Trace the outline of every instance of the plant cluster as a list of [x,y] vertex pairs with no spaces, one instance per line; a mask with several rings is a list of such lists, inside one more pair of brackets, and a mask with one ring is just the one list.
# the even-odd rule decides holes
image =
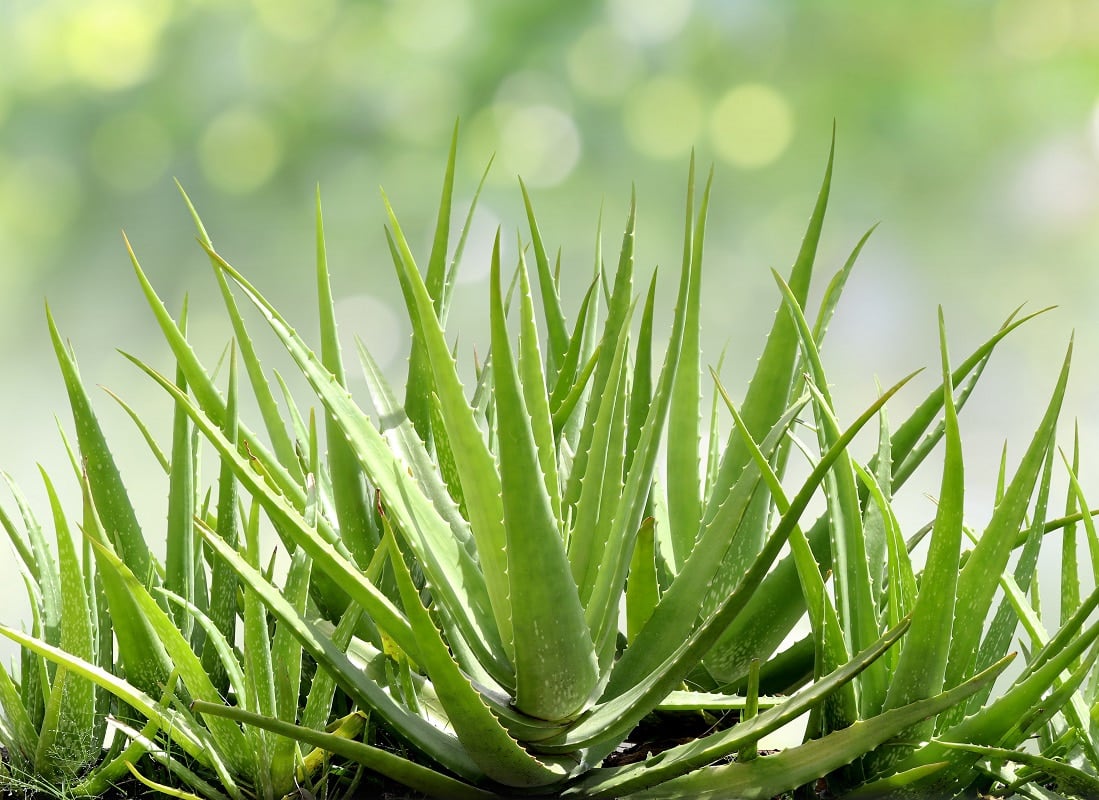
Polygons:
[[[701,280],[710,180],[697,198],[692,162],[674,320],[662,362],[654,351],[655,274],[637,311],[633,203],[613,271],[597,250],[589,287],[570,323],[560,302],[560,256],[554,266],[524,186],[528,233],[508,282],[496,238],[489,285],[490,351],[476,366],[473,391],[464,389],[444,324],[469,221],[452,237],[455,136],[427,267],[421,272],[387,199],[388,242],[413,332],[404,397],[396,393],[362,342],[356,354],[370,397],[352,397],[337,334],[319,201],[316,220],[320,347],[313,349],[249,281],[219,255],[188,200],[233,327],[234,338],[215,369],[205,367],[187,340],[187,312],[171,317],[130,249],[134,271],[176,361],[173,378],[129,357],[173,402],[171,446],[163,450],[140,417],[125,405],[169,478],[166,549],[158,559],[140,525],[75,363],[51,316],[49,326],[72,409],[76,441],[65,440],[84,503],[78,515],[67,513],[45,473],[52,523],[43,526],[12,484],[17,513],[0,516],[22,566],[33,620],[29,631],[0,626],[21,648],[19,670],[0,669],[1,782],[21,787],[27,775],[67,796],[97,796],[129,775],[168,795],[212,800],[349,795],[377,776],[431,797],[702,798],[798,796],[949,797],[976,792],[1044,798],[1099,796],[1096,591],[1084,591],[1099,569],[1099,539],[1076,475],[1080,455],[1059,456],[1054,436],[1068,375],[1069,354],[1037,430],[1010,478],[1005,464],[995,510],[983,532],[963,520],[963,458],[957,417],[998,342],[1032,317],[1015,315],[962,362],[951,361],[940,312],[941,383],[894,429],[884,407],[909,379],[884,390],[850,425],[839,421],[819,351],[864,237],[831,281],[813,321],[804,312],[831,183],[832,156],[803,242],[789,276],[774,275],[781,304],[742,404],[737,405],[700,356]],[[945,452],[935,522],[907,537],[891,499],[941,442]],[[302,412],[282,381],[263,369],[237,298],[253,306],[311,387],[319,408]],[[1054,614],[1040,610],[1036,564],[1049,533],[1062,538],[1062,601]],[[807,718],[803,743],[778,752],[761,752],[760,739],[801,717]],[[879,445],[868,460],[856,460],[850,443],[876,419]],[[1059,463],[1070,477],[1066,509],[1053,513],[1050,483]],[[213,447],[220,465],[216,481],[204,488],[198,470],[201,447]],[[262,432],[240,417],[242,377],[259,405]],[[271,526],[289,563],[284,572],[261,546],[261,528]],[[1017,640],[1024,664],[995,693]],[[797,622],[807,615],[812,632],[779,652]],[[790,458],[805,459],[807,478],[784,478]],[[922,566],[910,553],[925,538],[929,547]],[[685,733],[677,742],[657,741],[672,726]],[[704,409],[703,386],[713,383],[715,401]],[[807,519],[814,497],[824,512]]]

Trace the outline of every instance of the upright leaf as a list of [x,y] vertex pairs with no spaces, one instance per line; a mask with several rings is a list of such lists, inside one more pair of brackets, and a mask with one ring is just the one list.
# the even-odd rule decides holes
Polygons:
[[693,217],[693,205],[695,186],[695,166],[693,152],[689,170],[683,250],[683,271],[690,276],[685,306],[676,310],[684,317],[683,343],[671,391],[669,414],[671,419],[667,444],[667,462],[666,477],[670,534],[677,566],[684,562],[694,545],[701,515],[701,496],[699,451],[701,440],[700,427],[701,379],[700,326],[701,262],[705,220],[700,218],[697,229]]
[[68,394],[81,455],[95,505],[124,561],[145,581],[151,581],[151,557],[130,499],[100,425],[91,407],[90,400],[81,381],[74,358],[63,343],[48,306],[46,312],[50,334]]
[[[371,511],[363,476],[356,457],[338,423],[330,412],[326,412],[326,440],[328,453],[329,475],[332,482],[333,503],[341,538],[360,566],[364,567],[369,561],[378,540],[377,533],[370,523]],[[338,336],[325,244],[319,189],[318,187],[316,215],[316,264],[321,342],[321,362],[339,385],[346,386],[346,380]]]
[[[195,596],[195,541],[193,531],[193,519],[195,511],[195,468],[190,421],[185,411],[176,404],[173,418],[173,439],[169,480],[168,513],[164,587],[193,603]],[[193,620],[184,610],[176,610],[176,621],[185,636],[190,636]],[[177,367],[176,384],[183,393],[187,391],[186,379],[182,369]],[[186,334],[187,302],[185,298],[179,322],[181,333]]]
[[501,484],[510,588],[517,682],[515,704],[524,714],[551,721],[572,716],[589,701],[598,679],[593,645],[539,461],[539,450],[507,332],[500,285],[499,238],[497,234],[491,265],[491,317]]
[[1045,414],[1002,500],[997,506],[985,531],[959,574],[954,629],[945,681],[946,686],[957,685],[968,675],[975,661],[983,622],[988,613],[999,576],[1003,573],[1014,546],[1016,532],[1021,528],[1037,478],[1055,429],[1067,383],[1072,347],[1070,342],[1057,383]]
[[[943,474],[932,538],[912,616],[912,626],[901,650],[898,664],[891,677],[885,704],[887,710],[937,695],[942,690],[952,638],[958,570],[962,539],[964,476],[960,434],[954,401],[943,313],[939,308],[939,327],[945,415],[945,453]],[[928,737],[934,728],[934,720],[927,720],[904,735],[917,742]],[[887,759],[900,760],[904,750],[894,747],[888,749]],[[884,765],[879,759],[877,765],[880,770]]]

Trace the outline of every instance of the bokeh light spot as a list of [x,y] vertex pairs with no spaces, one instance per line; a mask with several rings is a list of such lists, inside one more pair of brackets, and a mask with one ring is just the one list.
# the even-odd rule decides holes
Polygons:
[[30,156],[3,164],[0,170],[0,223],[10,231],[13,239],[36,243],[64,235],[75,217],[81,203],[81,189],[78,176],[71,163],[49,156]]
[[502,172],[510,180],[519,174],[530,186],[543,187],[557,185],[568,177],[577,165],[581,152],[580,133],[573,118],[557,108],[545,105],[515,106],[500,104],[495,107],[497,143],[498,177]]
[[632,84],[640,68],[640,59],[635,49],[607,25],[596,25],[588,28],[581,34],[569,49],[566,58],[566,64],[571,82],[577,91],[591,98],[601,100],[614,100],[621,96]]
[[89,156],[92,167],[104,182],[121,192],[135,192],[148,188],[163,176],[172,158],[173,148],[170,135],[163,124],[152,115],[139,111],[128,111],[106,118],[92,134],[89,144]]
[[993,22],[995,39],[1001,50],[1009,55],[1029,60],[1043,59],[1057,54],[1067,42],[1072,32],[1074,10],[1069,0],[1000,0],[995,9]]
[[136,85],[148,75],[155,59],[162,31],[170,16],[172,4],[166,0],[102,0],[77,6],[67,21],[63,37],[65,58],[74,77],[96,89],[119,90]]
[[397,41],[408,50],[425,53],[446,51],[461,41],[471,23],[471,14],[467,0],[399,0],[391,4],[387,20],[387,27]]
[[287,41],[298,43],[305,43],[315,40],[329,27],[336,15],[337,9],[336,0],[311,0],[307,4],[296,0],[252,0],[261,24],[266,30]]
[[463,86],[450,71],[424,65],[423,69],[412,69],[405,77],[400,88],[390,86],[382,93],[384,112],[391,130],[405,141],[422,143],[428,146],[433,146],[447,138],[462,108]]
[[697,143],[703,120],[703,105],[697,89],[685,79],[669,76],[660,76],[642,85],[627,98],[624,108],[624,117],[626,132],[635,148],[644,155],[656,158],[673,158],[681,156]]
[[571,110],[571,94],[558,78],[550,74],[534,70],[520,70],[505,77],[500,83],[494,95],[494,102],[499,105],[510,106],[546,105],[565,110]]
[[693,4],[693,0],[609,0],[607,7],[612,26],[626,39],[641,44],[654,44],[667,41],[682,31],[691,15]]
[[1019,163],[1015,170],[1014,187],[1011,198],[1017,216],[1024,225],[1048,230],[1068,230],[1094,219],[1099,202],[1099,167],[1089,156],[1086,145],[1070,137],[1056,137],[1043,143]]
[[245,193],[260,187],[269,180],[281,162],[283,147],[274,127],[263,117],[250,110],[238,109],[225,112],[211,122],[202,136],[199,146],[199,159],[203,172],[213,185],[228,192]]
[[723,96],[714,109],[710,122],[711,141],[715,151],[722,159],[735,166],[748,169],[764,167],[776,161],[788,147],[794,132],[793,114],[789,103],[777,90],[762,84],[743,84],[731,90]]

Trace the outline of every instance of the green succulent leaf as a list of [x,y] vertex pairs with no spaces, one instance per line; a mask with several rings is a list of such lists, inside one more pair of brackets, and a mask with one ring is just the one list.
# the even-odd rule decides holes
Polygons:
[[[513,358],[505,321],[500,285],[499,239],[497,235],[491,263],[491,315],[500,474],[516,668],[516,707],[530,716],[550,721],[571,717],[591,700],[598,678],[594,646],[568,560],[540,460],[538,434],[524,398],[524,388]],[[550,431],[543,427],[541,433],[547,437]]]

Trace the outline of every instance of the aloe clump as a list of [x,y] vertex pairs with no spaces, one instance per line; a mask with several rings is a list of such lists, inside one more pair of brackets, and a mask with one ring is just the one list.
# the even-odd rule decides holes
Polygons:
[[[173,319],[130,249],[134,271],[176,361],[172,379],[130,357],[171,399],[175,411],[172,444],[165,452],[131,411],[169,477],[167,548],[161,562],[142,532],[69,350],[49,320],[75,418],[74,472],[83,489],[82,559],[63,511],[51,492],[58,558],[23,502],[23,527],[0,515],[24,565],[35,623],[30,633],[0,625],[25,653],[18,678],[0,669],[0,736],[13,766],[46,771],[83,794],[97,794],[126,769],[151,786],[207,797],[275,797],[363,780],[369,772],[435,797],[771,797],[825,783],[831,792],[870,796],[944,796],[1057,781],[1067,797],[1096,789],[1096,595],[1081,591],[1075,539],[1082,524],[1095,573],[1099,548],[1083,491],[1073,477],[1065,516],[1048,514],[1068,354],[1045,414],[983,533],[970,531],[963,517],[964,472],[958,416],[997,343],[1031,317],[1016,314],[960,364],[952,362],[940,312],[941,383],[894,431],[883,411],[908,378],[883,391],[848,425],[839,421],[818,351],[867,233],[833,277],[811,322],[805,311],[831,184],[832,153],[802,246],[787,277],[775,273],[779,309],[743,401],[738,405],[701,357],[702,264],[711,178],[698,193],[691,163],[675,312],[663,361],[653,352],[656,275],[637,306],[633,202],[613,272],[597,257],[586,294],[571,321],[528,192],[521,186],[528,228],[512,269],[502,263],[499,233],[491,255],[488,308],[491,338],[471,391],[462,385],[446,324],[452,286],[470,223],[453,235],[454,136],[430,254],[422,271],[385,196],[389,251],[414,335],[402,398],[360,341],[355,355],[370,396],[352,397],[337,333],[319,197],[316,218],[320,345],[313,348],[247,278],[220,255],[187,199],[235,332],[220,370],[204,366],[186,338],[186,312]],[[946,446],[934,524],[907,540],[891,499],[940,441]],[[238,297],[252,305],[307,381],[319,405],[305,414],[264,369]],[[1055,531],[1063,531],[1066,585],[1054,632],[1044,630],[1033,584],[1038,548]],[[689,740],[642,759],[653,724],[695,723]],[[805,742],[772,755],[759,752],[761,738],[806,716]],[[1020,623],[1028,644],[1020,677],[994,696]],[[272,525],[291,564],[281,577],[260,547],[260,524]],[[199,443],[214,447],[221,465],[215,485],[203,490],[197,468]],[[238,414],[242,376],[259,403],[263,434]],[[851,440],[876,419],[880,442],[869,460],[856,459]],[[808,459],[808,477],[789,486],[783,474],[791,457]],[[780,645],[804,614],[812,634],[780,652]],[[930,535],[926,564],[914,566],[909,550]],[[804,515],[818,496],[825,510],[815,522]],[[701,400],[712,384],[716,401],[706,417]],[[799,424],[815,432],[812,447],[794,433]],[[42,746],[64,734],[66,750]],[[1041,754],[1021,749],[1038,735]],[[117,734],[104,754],[107,722]]]

